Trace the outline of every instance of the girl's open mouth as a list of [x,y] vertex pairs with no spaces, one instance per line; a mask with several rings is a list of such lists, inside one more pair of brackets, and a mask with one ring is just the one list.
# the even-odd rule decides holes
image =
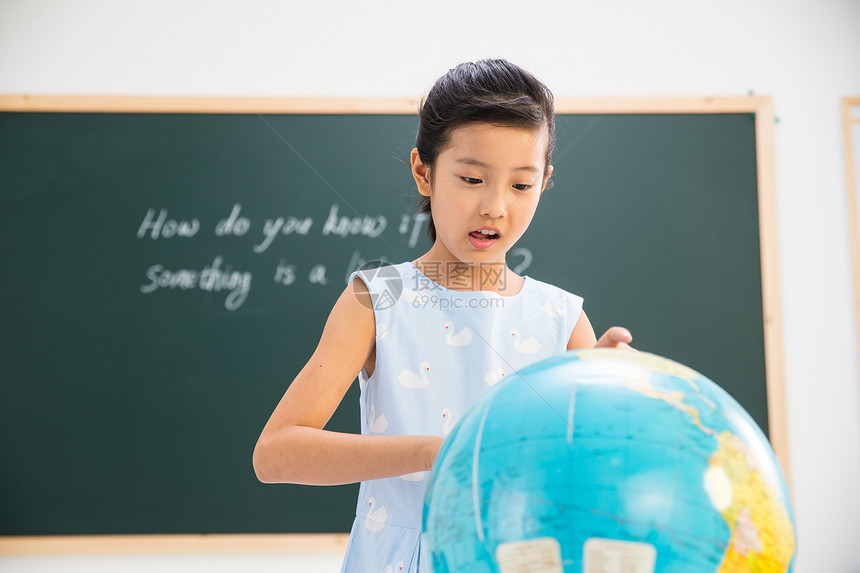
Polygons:
[[473,247],[480,249],[486,249],[493,245],[500,236],[496,229],[483,228],[469,233],[470,241]]

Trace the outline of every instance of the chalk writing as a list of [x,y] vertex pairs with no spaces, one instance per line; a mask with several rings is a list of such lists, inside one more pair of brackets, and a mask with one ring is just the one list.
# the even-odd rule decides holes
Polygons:
[[148,235],[152,239],[179,237],[192,237],[197,234],[200,228],[200,223],[198,219],[182,220],[168,219],[168,209],[160,209],[156,218],[155,209],[149,209],[146,214],[137,232],[137,238],[142,239]]
[[513,272],[520,274],[524,272],[531,264],[533,256],[529,249],[522,247],[517,247],[509,251],[509,257],[522,257],[522,261],[512,267]]
[[324,285],[328,283],[325,275],[326,271],[326,266],[319,264],[313,267],[309,274],[309,282],[313,284],[320,284]]
[[277,283],[288,286],[294,283],[296,279],[296,272],[295,265],[287,264],[286,259],[281,259],[276,269],[274,281]]
[[[199,291],[225,293],[224,307],[231,311],[240,308],[248,298],[252,282],[252,272],[236,270],[225,264],[223,255],[213,255],[212,263],[199,268],[172,268],[160,263],[149,266],[145,272],[145,284],[139,285],[140,293],[150,295],[160,290]],[[300,215],[268,217],[260,228],[242,213],[242,204],[234,203],[228,215],[209,228],[217,237],[244,237],[255,228],[259,229],[259,241],[251,247],[255,254],[265,253],[280,236],[308,236],[314,228],[314,218]],[[148,208],[137,230],[137,238],[153,240],[178,238],[189,240],[197,236],[203,227],[199,218],[190,217],[180,218],[171,215],[166,207]],[[382,215],[345,216],[341,214],[339,204],[331,204],[324,226],[318,227],[320,235],[344,238],[359,236],[379,238],[388,227],[388,219]],[[309,284],[325,286],[330,284],[327,265],[306,261],[307,266],[296,264],[281,257],[272,276],[276,284],[287,286],[293,285],[303,276]],[[402,213],[396,228],[397,233],[407,238],[409,249],[415,248],[430,215],[422,213]],[[526,248],[515,248],[508,253],[512,269],[520,274],[531,264],[532,253]],[[352,253],[344,275],[344,282],[348,281],[350,274],[370,261],[389,262],[384,255],[367,259],[357,250]]]
[[248,218],[239,216],[241,212],[241,204],[234,204],[230,215],[226,218],[220,220],[215,229],[216,236],[226,236],[231,235],[238,236],[242,236],[246,234],[250,228],[251,224]]
[[[354,251],[348,264],[344,280],[346,284],[349,280],[349,276],[355,271],[361,268],[364,268],[369,261],[362,257],[360,251]],[[380,263],[388,263],[388,259],[384,256],[377,257],[379,258],[369,259],[372,261],[377,261]]]
[[411,232],[408,244],[409,248],[414,248],[416,245],[422,229],[424,228],[425,222],[429,219],[429,214],[425,213],[415,213],[413,214],[403,214],[401,217],[401,221],[398,230],[400,234],[406,234],[411,228]]
[[276,219],[267,219],[263,228],[264,239],[261,243],[253,247],[254,252],[259,253],[265,252],[278,234],[289,235],[294,233],[300,235],[307,235],[313,223],[312,218],[304,218],[300,219],[293,217],[286,218],[280,216]]
[[150,294],[162,288],[183,290],[196,289],[211,292],[229,291],[224,303],[227,310],[237,310],[245,301],[251,289],[252,274],[248,272],[233,271],[229,265],[222,268],[223,260],[222,256],[216,256],[212,264],[207,266],[200,270],[183,269],[169,270],[158,264],[150,266],[146,273],[150,283],[140,286],[140,291],[145,294]]
[[323,235],[333,234],[344,238],[355,235],[364,235],[373,238],[378,237],[385,229],[387,225],[387,221],[386,217],[379,215],[374,217],[370,216],[354,217],[340,216],[338,213],[339,208],[337,204],[333,204],[331,208],[327,219],[322,231]]

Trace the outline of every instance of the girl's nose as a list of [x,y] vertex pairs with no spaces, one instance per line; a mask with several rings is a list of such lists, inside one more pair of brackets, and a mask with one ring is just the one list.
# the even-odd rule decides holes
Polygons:
[[492,218],[498,218],[504,216],[507,210],[506,197],[503,189],[487,189],[482,198],[482,202],[480,206],[480,215]]

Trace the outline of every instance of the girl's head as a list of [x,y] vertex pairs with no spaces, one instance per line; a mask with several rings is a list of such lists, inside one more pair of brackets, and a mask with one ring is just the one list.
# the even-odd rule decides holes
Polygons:
[[[416,150],[421,162],[428,169],[431,183],[434,175],[433,170],[439,156],[450,143],[453,135],[458,129],[479,124],[526,129],[541,133],[540,141],[545,142],[543,169],[543,182],[549,176],[551,169],[550,162],[555,142],[554,102],[552,93],[545,85],[527,71],[505,60],[482,60],[459,65],[437,80],[420,106]],[[431,201],[430,195],[423,195],[419,203],[419,212],[431,214]],[[428,224],[428,231],[431,241],[436,241],[436,228],[431,215]]]

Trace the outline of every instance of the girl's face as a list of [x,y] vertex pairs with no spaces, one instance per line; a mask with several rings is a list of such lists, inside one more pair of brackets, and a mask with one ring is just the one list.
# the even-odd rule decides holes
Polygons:
[[457,261],[469,264],[504,262],[507,251],[519,240],[530,224],[552,168],[547,169],[544,177],[547,142],[546,129],[503,127],[478,122],[455,129],[446,148],[440,153],[432,170],[424,166],[414,149],[412,153],[413,172],[420,194],[431,197],[431,208],[437,239],[429,254],[433,259],[441,261]]

